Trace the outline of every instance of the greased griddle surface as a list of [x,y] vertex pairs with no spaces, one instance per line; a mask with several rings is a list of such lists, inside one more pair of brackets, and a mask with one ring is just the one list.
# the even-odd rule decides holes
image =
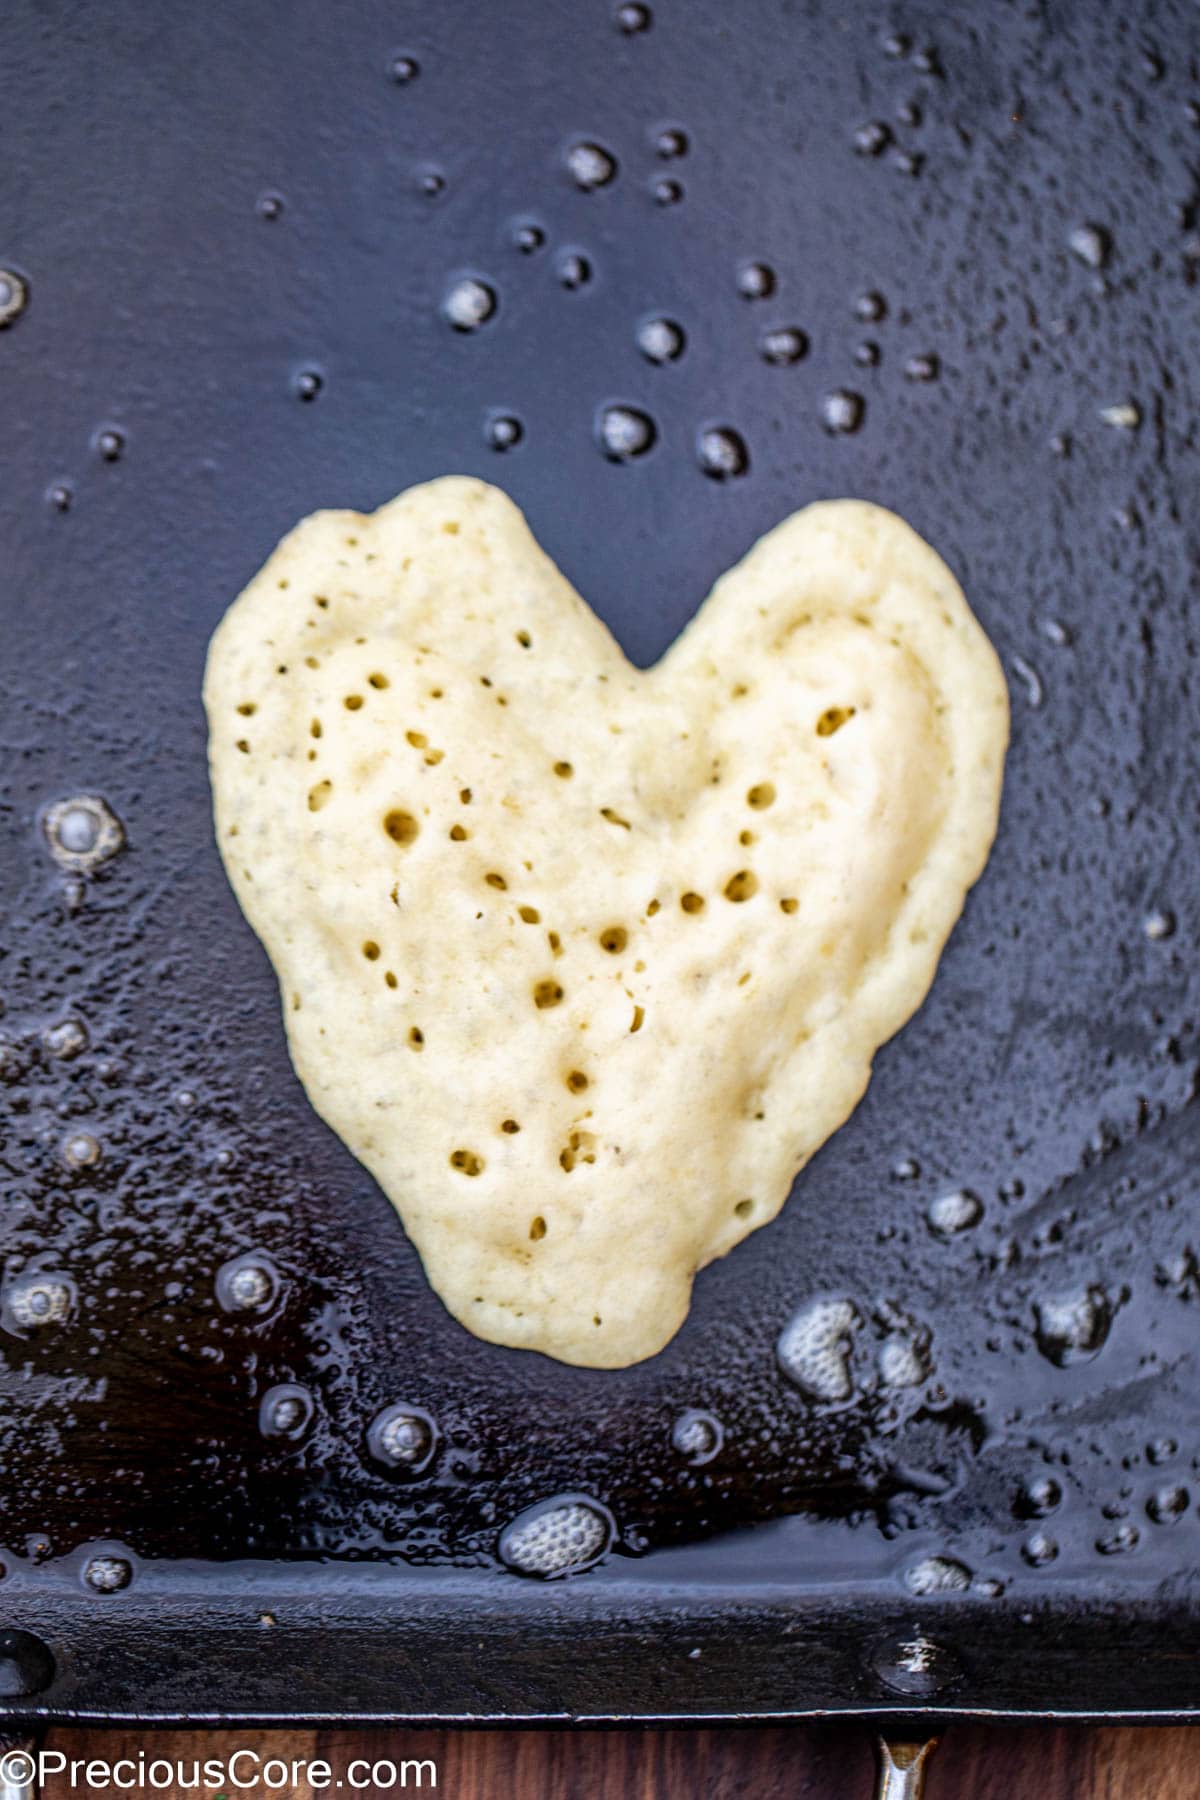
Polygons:
[[[1200,32],[1187,5],[966,9],[687,4],[611,7],[324,5],[88,8],[17,1],[0,26],[7,153],[0,171],[0,262],[28,281],[28,305],[0,335],[4,790],[0,816],[0,1245],[8,1305],[0,1324],[0,1441],[10,1562],[116,1538],[142,1557],[346,1554],[487,1562],[518,1511],[565,1491],[601,1501],[630,1553],[805,1509],[835,1515],[828,1567],[888,1561],[914,1585],[1044,1585],[1062,1571],[1158,1579],[1195,1560],[1197,1144],[1196,421],[1200,416]],[[411,483],[451,470],[496,480],[637,662],[654,659],[758,534],[814,497],[858,494],[898,510],[951,562],[1012,677],[1014,728],[1000,838],[920,1015],[879,1057],[867,1100],[804,1174],[782,1218],[700,1277],[688,1324],[651,1364],[595,1374],[474,1341],[442,1311],[388,1203],[311,1112],[286,1060],[273,974],[228,891],[212,839],[199,687],[207,638],[228,603],[296,519],[319,506],[373,507]],[[823,1405],[780,1372],[774,1342],[789,1317],[815,1298],[853,1303],[852,1399]],[[103,795],[125,827],[126,848],[75,887],[47,854],[42,809],[76,793]],[[390,1404],[423,1408],[440,1432],[428,1470],[406,1479],[371,1457],[367,1427]],[[279,1286],[261,1314],[221,1306],[217,1271],[244,1255],[272,1267]],[[75,1304],[63,1320],[21,1325],[13,1284],[67,1275]],[[654,426],[644,454],[613,462],[596,436],[605,408],[633,408]],[[263,1395],[283,1383],[305,1390],[313,1417],[295,1440],[262,1434]],[[689,1407],[719,1420],[724,1445],[700,1465],[671,1436]],[[456,331],[443,307],[464,278],[491,292],[490,317]],[[654,364],[637,345],[648,319],[677,325],[682,353]],[[971,1225],[939,1235],[928,1208],[965,1189]],[[88,1041],[65,1057],[42,1034],[71,1017]]]

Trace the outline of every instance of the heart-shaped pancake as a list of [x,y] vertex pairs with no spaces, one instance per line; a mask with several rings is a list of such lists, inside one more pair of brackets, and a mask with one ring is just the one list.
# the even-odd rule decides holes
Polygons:
[[212,640],[205,686],[218,840],[232,884],[279,975],[291,1056],[311,1102],[393,1200],[445,1305],[476,1335],[590,1366],[624,1366],[660,1350],[685,1318],[694,1272],[776,1215],[797,1173],[863,1095],[875,1050],[917,1009],[995,831],[1009,713],[999,662],[942,560],[893,514],[857,501],[817,504],[781,523],[723,578],[689,627],[654,669],[638,671],[544,553],[507,497],[479,481],[449,477],[409,491],[373,515],[326,511],[299,524],[232,607]]

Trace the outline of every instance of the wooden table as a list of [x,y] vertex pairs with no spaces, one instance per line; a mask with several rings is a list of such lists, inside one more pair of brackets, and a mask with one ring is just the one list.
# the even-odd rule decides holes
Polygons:
[[[55,1730],[45,1746],[80,1760],[138,1755],[182,1759],[227,1758],[238,1748],[249,1748],[263,1757],[328,1761],[335,1777],[344,1776],[352,1759],[433,1760],[437,1769],[436,1791],[425,1774],[411,1769],[405,1784],[342,1789],[347,1798],[434,1792],[458,1800],[861,1800],[873,1792],[873,1759],[869,1735],[857,1728],[819,1728],[633,1731],[404,1732],[385,1729],[302,1731],[159,1731]],[[930,1768],[927,1800],[1200,1800],[1200,1733],[1184,1728],[1124,1729],[963,1728],[948,1730]],[[308,1800],[314,1789],[303,1779],[295,1785],[222,1789],[228,1800]],[[72,1788],[64,1776],[48,1781],[43,1800],[61,1800],[90,1792],[85,1779]],[[171,1787],[157,1792],[196,1800],[196,1790]]]

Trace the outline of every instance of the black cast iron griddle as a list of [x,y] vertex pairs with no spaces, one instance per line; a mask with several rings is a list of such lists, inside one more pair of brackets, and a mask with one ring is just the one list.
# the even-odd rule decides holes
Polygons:
[[[512,3],[183,5],[14,0],[0,22],[0,253],[13,320],[0,336],[2,794],[0,798],[0,1167],[3,1708],[14,1717],[751,1717],[838,1709],[1187,1714],[1195,1702],[1200,1481],[1198,1132],[1197,423],[1200,418],[1200,20],[1188,4],[925,5]],[[1014,728],[1000,837],[922,1012],[880,1056],[866,1101],[808,1169],[782,1218],[700,1277],[689,1321],[663,1354],[629,1371],[598,1374],[475,1341],[442,1311],[386,1200],[311,1111],[286,1061],[273,974],[228,891],[212,839],[199,686],[209,632],[286,528],[318,506],[369,507],[447,470],[496,480],[639,663],[662,652],[727,565],[790,510],[821,495],[863,495],[901,512],[953,565],[1012,677]],[[552,1584],[504,1571],[497,1542],[523,1508],[569,1492],[609,1509],[617,1539],[602,1567]],[[824,1297],[855,1305],[850,1399],[823,1405],[780,1372],[774,1342],[797,1308]],[[50,805],[100,795],[123,825],[125,846],[88,875],[58,867],[44,831]],[[440,1435],[423,1474],[382,1466],[366,1432],[389,1405],[424,1409]],[[652,420],[654,443],[624,463],[604,456],[596,420],[614,404]],[[238,1257],[269,1273],[263,1309],[221,1305],[217,1275]],[[490,290],[492,316],[455,331],[442,305],[464,277]],[[263,1433],[264,1395],[293,1385],[305,1415],[296,1436]],[[606,153],[612,179],[582,188],[563,158],[581,140]],[[637,345],[647,320],[677,325],[683,353],[656,364]],[[688,1408],[713,1415],[717,1437],[672,1439]],[[898,1339],[919,1365],[910,1386],[885,1385]],[[716,427],[724,479],[702,468],[697,442]]]

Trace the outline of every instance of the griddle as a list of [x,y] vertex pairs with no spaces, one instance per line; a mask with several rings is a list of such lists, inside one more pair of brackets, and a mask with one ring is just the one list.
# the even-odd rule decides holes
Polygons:
[[[1200,1524],[1197,689],[1200,367],[1200,20],[1184,1],[864,5],[792,0],[443,4],[11,0],[0,23],[0,258],[18,307],[1,335],[0,1250],[0,1710],[6,1719],[775,1719],[827,1712],[1189,1716],[1197,1701]],[[699,1277],[691,1317],[664,1353],[625,1372],[592,1372],[476,1341],[443,1312],[385,1198],[310,1109],[286,1059],[274,975],[227,888],[211,834],[200,682],[207,639],[227,605],[298,517],[325,505],[371,509],[408,485],[453,470],[497,481],[638,664],[655,659],[756,536],[811,499],[861,495],[903,514],[955,568],[1012,681],[1013,738],[999,839],[920,1014],[878,1057],[868,1097],[804,1173],[782,1217]],[[500,1533],[525,1508],[565,1493],[591,1497],[616,1521],[612,1553],[588,1574],[540,1583],[502,1567]],[[795,1310],[821,1297],[854,1302],[851,1398],[822,1404],[785,1377],[774,1345]],[[117,853],[85,870],[51,854],[55,805],[99,797],[124,835]],[[437,1453],[419,1474],[381,1466],[367,1431],[398,1403],[437,1421]],[[217,1278],[239,1257],[271,1273],[264,1307],[227,1308]],[[263,1435],[263,1396],[283,1386],[312,1404],[297,1434]],[[691,1408],[720,1421],[718,1453],[690,1461],[674,1428]],[[899,1334],[924,1359],[916,1385],[884,1387],[879,1354]],[[467,278],[493,295],[490,317],[456,330],[445,300]],[[68,1296],[60,1318],[13,1312],[31,1280]],[[681,354],[649,360],[644,325],[677,325]],[[632,436],[601,428],[611,406],[646,415]]]

